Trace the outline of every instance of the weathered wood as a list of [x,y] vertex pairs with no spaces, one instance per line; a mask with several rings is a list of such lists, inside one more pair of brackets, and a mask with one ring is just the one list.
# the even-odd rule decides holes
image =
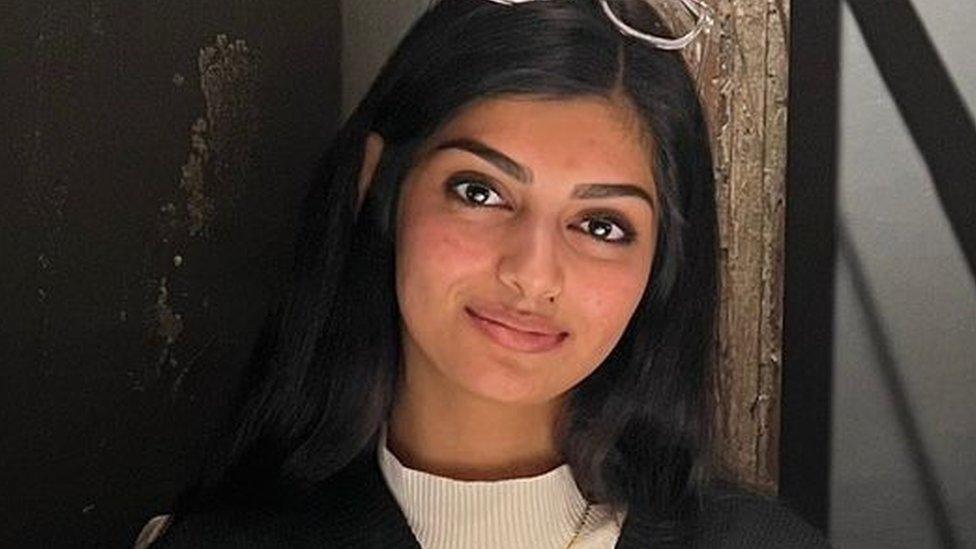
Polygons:
[[716,21],[700,84],[710,118],[715,153],[720,242],[720,293],[714,375],[711,380],[711,395],[715,410],[713,425],[715,440],[713,459],[719,475],[763,492],[776,493],[778,484],[778,463],[784,224],[788,63],[788,1],[782,0],[715,0]]

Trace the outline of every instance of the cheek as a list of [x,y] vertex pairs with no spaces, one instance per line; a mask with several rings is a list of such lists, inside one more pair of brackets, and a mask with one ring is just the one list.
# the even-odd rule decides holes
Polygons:
[[489,259],[486,250],[490,249],[482,239],[454,223],[446,217],[433,214],[415,215],[408,207],[404,213],[399,229],[396,246],[397,264],[396,270],[397,292],[401,300],[401,308],[407,308],[419,303],[426,307],[449,298],[464,280],[483,270]]
[[579,278],[580,288],[576,301],[578,309],[578,318],[590,319],[586,324],[583,334],[587,340],[581,348],[590,350],[590,355],[585,362],[596,367],[606,358],[620,339],[635,311],[645,288],[647,280],[645,272],[640,269],[609,269],[605,268],[581,274]]

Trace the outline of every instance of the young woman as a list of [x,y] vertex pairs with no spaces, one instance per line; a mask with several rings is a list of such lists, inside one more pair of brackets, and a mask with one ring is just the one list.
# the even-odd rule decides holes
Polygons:
[[442,0],[413,26],[333,143],[308,194],[290,292],[269,322],[254,355],[255,371],[225,449],[161,528],[152,528],[155,546],[326,547],[826,547],[820,533],[772,500],[718,487],[708,478],[705,383],[716,296],[716,208],[708,136],[694,84],[673,42],[627,33],[623,21],[661,28],[646,1],[558,0],[543,1]]

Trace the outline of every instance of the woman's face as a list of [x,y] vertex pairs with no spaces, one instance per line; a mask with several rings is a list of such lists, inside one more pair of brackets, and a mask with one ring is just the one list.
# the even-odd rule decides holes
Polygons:
[[397,217],[396,288],[402,319],[402,340],[407,367],[431,369],[419,379],[439,379],[450,388],[494,401],[529,404],[545,402],[560,396],[594,371],[619,341],[647,285],[657,240],[657,194],[652,174],[650,145],[629,111],[604,99],[539,100],[523,96],[483,100],[461,111],[428,140],[403,185]]

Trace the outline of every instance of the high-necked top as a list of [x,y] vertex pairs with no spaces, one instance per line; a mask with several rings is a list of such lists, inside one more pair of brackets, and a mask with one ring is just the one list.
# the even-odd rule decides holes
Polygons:
[[386,445],[386,428],[384,424],[377,449],[377,458],[385,481],[403,512],[412,531],[423,549],[464,548],[557,549],[566,548],[585,515],[585,520],[572,547],[582,549],[609,549],[615,547],[625,515],[624,511],[615,516],[606,505],[592,505],[586,514],[587,501],[577,487],[569,465],[565,463],[545,473],[536,476],[490,481],[464,481],[405,467]]

